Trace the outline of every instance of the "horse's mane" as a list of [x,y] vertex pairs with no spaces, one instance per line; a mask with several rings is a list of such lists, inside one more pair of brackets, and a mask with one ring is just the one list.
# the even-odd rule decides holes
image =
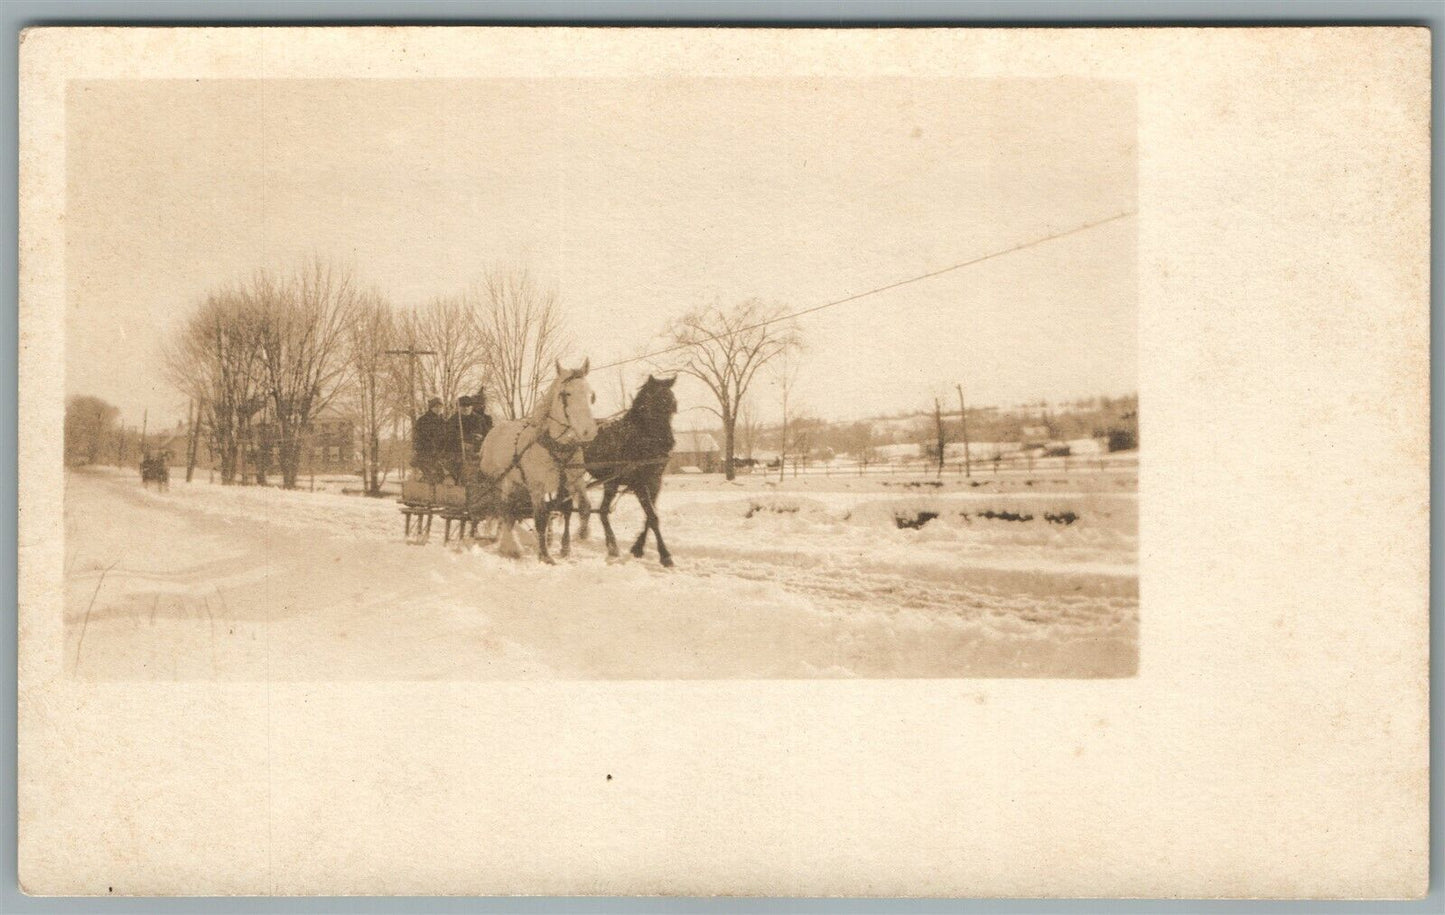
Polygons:
[[528,418],[528,424],[535,426],[540,426],[545,424],[549,414],[559,386],[569,376],[556,376],[549,386],[544,396],[537,399]]
[[627,418],[637,419],[658,395],[657,391],[665,391],[670,386],[650,377],[636,393],[624,413]]
[[638,391],[622,418],[641,435],[649,439],[648,451],[660,446],[669,451],[674,443],[671,425],[671,415],[650,408],[662,397],[667,395],[667,386],[650,378]]
[[647,389],[656,383],[650,379],[634,396],[627,409],[600,423],[596,438],[584,448],[585,458],[589,471],[597,480],[617,482],[625,486],[632,486],[643,480],[660,474],[675,443],[671,425],[671,415],[644,409],[657,395]]
[[650,380],[645,382],[632,399],[624,414],[627,418],[636,419],[646,405],[646,400],[643,395],[648,389],[651,384]]

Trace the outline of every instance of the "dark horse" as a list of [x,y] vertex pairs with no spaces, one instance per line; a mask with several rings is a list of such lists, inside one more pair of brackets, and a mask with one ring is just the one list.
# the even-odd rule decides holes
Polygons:
[[[658,379],[650,375],[624,414],[600,423],[595,439],[583,446],[585,469],[596,485],[603,486],[603,498],[597,510],[605,533],[608,556],[618,556],[618,545],[608,517],[612,503],[620,487],[629,490],[637,497],[646,517],[646,522],[631,551],[634,556],[642,557],[649,529],[655,536],[659,557],[663,566],[672,567],[673,561],[661,535],[656,508],[664,472],[674,445],[671,421],[677,410],[677,402],[672,389],[676,379]],[[590,509],[581,486],[575,488],[579,509],[585,518]]]

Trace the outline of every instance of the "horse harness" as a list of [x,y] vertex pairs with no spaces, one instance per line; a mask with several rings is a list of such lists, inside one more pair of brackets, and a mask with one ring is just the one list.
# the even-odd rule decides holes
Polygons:
[[[570,469],[585,469],[585,464],[574,464],[573,460],[581,451],[581,443],[575,439],[571,445],[558,441],[551,433],[548,424],[556,420],[549,411],[540,431],[531,443],[519,449],[514,447],[513,457],[509,465],[496,475],[494,485],[498,485],[514,469],[519,471],[524,486],[528,485],[527,471],[521,462],[532,446],[540,444],[548,453],[559,469],[557,493],[566,492],[566,472]],[[567,418],[565,403],[569,394],[565,391],[559,393],[564,405],[562,420],[558,421],[563,428],[563,434],[575,430]]]

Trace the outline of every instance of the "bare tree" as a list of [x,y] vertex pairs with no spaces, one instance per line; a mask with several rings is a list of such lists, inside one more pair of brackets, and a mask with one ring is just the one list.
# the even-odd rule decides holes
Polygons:
[[630,404],[629,396],[629,392],[621,366],[617,368],[618,396],[617,404],[620,411],[625,411]]
[[183,392],[197,401],[199,423],[209,431],[211,451],[217,458],[223,484],[235,483],[243,447],[248,439],[251,422],[263,405],[257,333],[243,295],[237,288],[226,288],[210,294],[198,310],[191,314],[165,346],[163,359],[169,379]]
[[119,428],[119,410],[104,400],[90,396],[74,396],[67,400],[64,421],[64,450],[66,463],[74,465],[94,464],[99,461],[104,447],[116,435]]
[[406,343],[408,349],[428,351],[432,354],[417,362],[420,393],[423,398],[438,397],[451,409],[462,394],[474,392],[482,385],[484,370],[484,346],[467,295],[437,297],[403,317],[400,339]]
[[849,424],[842,430],[838,437],[839,443],[844,450],[853,456],[860,468],[865,470],[875,457],[875,437],[872,422],[862,421]]
[[761,424],[756,417],[752,398],[746,398],[739,409],[738,423],[739,443],[743,454],[746,460],[751,464]]
[[716,304],[688,313],[671,327],[669,335],[674,345],[683,348],[677,355],[675,370],[701,380],[714,395],[717,407],[708,407],[721,421],[724,437],[724,466],[727,480],[735,479],[736,426],[742,401],[759,370],[780,356],[800,346],[800,337],[795,323],[780,321],[781,309],[750,299],[726,311]]
[[383,430],[394,421],[396,390],[395,361],[386,354],[397,336],[397,323],[390,304],[376,290],[368,290],[358,296],[354,316],[346,328],[347,386],[349,404],[357,420],[362,442],[362,475],[365,492],[369,495],[380,495],[388,470],[382,451],[381,438]]
[[550,380],[554,364],[568,349],[556,290],[539,285],[526,270],[495,270],[489,272],[481,284],[468,292],[467,297],[487,372],[487,380],[495,393],[495,402],[508,418],[517,419],[529,414],[536,398]]
[[271,403],[278,439],[278,455],[284,488],[295,488],[299,471],[302,446],[315,418],[337,394],[346,369],[344,332],[356,308],[358,292],[349,274],[314,258],[284,280],[259,270],[242,290],[246,308],[258,338],[262,385]]
[[798,410],[795,405],[789,421],[789,450],[793,457],[793,467],[795,476],[800,465],[805,469],[809,467],[815,448],[819,447],[820,432],[827,426],[821,419]]

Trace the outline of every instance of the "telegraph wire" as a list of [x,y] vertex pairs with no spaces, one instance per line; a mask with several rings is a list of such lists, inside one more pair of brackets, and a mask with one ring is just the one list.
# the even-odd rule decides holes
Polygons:
[[773,324],[791,320],[884,292],[936,277],[1006,255],[1074,235],[1134,215],[1136,211],[1129,210],[1064,231],[1034,239],[945,267],[893,282],[835,300],[806,308],[698,340],[677,344],[651,352],[597,366],[595,370],[607,369],[657,357],[714,341],[724,337],[757,329]]

